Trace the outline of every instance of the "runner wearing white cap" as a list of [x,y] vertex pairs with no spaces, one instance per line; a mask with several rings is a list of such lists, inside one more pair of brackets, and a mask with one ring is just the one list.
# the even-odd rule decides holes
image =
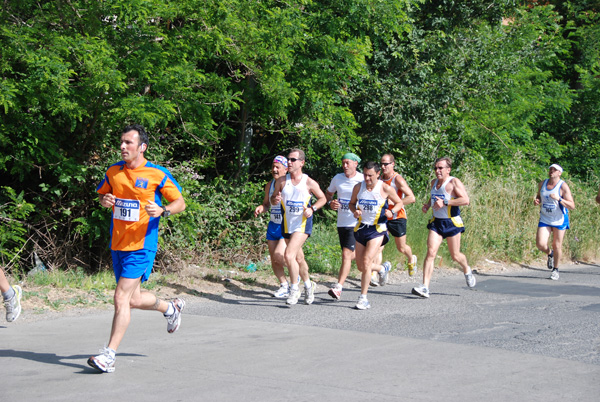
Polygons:
[[[560,178],[563,172],[562,166],[553,163],[549,168],[549,178],[539,183],[538,191],[534,201],[534,205],[540,205],[540,218],[536,238],[536,245],[538,249],[548,255],[547,263],[547,267],[552,270],[550,279],[555,280],[559,280],[559,262],[562,255],[562,244],[566,229],[570,229],[568,210],[575,210],[575,204],[569,186]],[[549,247],[549,239],[551,233],[553,235],[552,248]]]

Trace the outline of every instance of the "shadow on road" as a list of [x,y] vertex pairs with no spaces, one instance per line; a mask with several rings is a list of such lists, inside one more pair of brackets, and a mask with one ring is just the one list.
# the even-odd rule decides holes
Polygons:
[[[0,358],[10,357],[33,361],[41,363],[56,365],[60,365],[75,368],[82,369],[81,374],[85,374],[98,373],[98,371],[93,369],[85,364],[90,355],[77,355],[63,356],[52,353],[25,351],[9,349],[0,349]],[[119,356],[133,356],[140,357],[145,355],[126,353],[120,353]],[[77,363],[73,362],[74,363],[69,362],[70,360],[77,361]]]

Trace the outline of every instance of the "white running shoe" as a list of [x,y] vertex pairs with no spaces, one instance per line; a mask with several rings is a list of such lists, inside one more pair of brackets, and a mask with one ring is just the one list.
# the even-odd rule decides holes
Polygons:
[[471,288],[475,287],[476,283],[476,279],[473,274],[472,271],[471,273],[465,274],[465,279],[468,287]]
[[278,290],[273,293],[273,296],[276,298],[288,298],[290,293],[289,286],[285,286],[281,285]]
[[110,373],[114,372],[115,368],[115,361],[116,359],[115,352],[107,347],[102,348],[104,349],[100,349],[101,354],[99,355],[90,357],[87,362],[89,366],[102,372]]
[[552,271],[551,275],[550,275],[549,279],[554,280],[558,280],[559,278],[559,272],[557,268],[554,268]]
[[295,290],[290,288],[290,294],[286,301],[286,304],[290,305],[294,305],[297,304],[301,294],[301,290],[299,289],[295,289]]
[[307,306],[308,305],[312,304],[314,301],[315,295],[314,295],[316,290],[317,284],[313,281],[311,281],[311,285],[310,288],[305,288],[305,298],[304,302]]
[[342,290],[344,289],[334,286],[330,288],[328,292],[329,295],[336,300],[341,300],[341,298]]
[[416,255],[412,255],[411,262],[407,263],[408,268],[408,272],[409,276],[414,276],[417,271],[417,257]]
[[367,298],[362,296],[360,297],[359,297],[358,301],[355,307],[356,309],[361,310],[365,310],[370,308],[371,307],[369,302]]
[[412,290],[412,294],[425,298],[429,298],[429,292],[428,288],[423,285],[419,285],[421,286],[414,287]]
[[387,283],[388,279],[388,275],[391,270],[392,267],[390,262],[388,261],[387,261],[382,264],[383,268],[378,274],[379,276],[379,286],[383,286]]
[[13,297],[9,299],[4,301],[4,303],[6,310],[6,322],[14,322],[19,316],[21,312],[21,305],[22,291],[21,287],[17,285],[13,285],[12,287],[15,293]]
[[164,316],[167,320],[168,326],[167,324],[167,329],[168,333],[173,333],[177,331],[180,325],[181,321],[181,314],[185,306],[185,300],[177,298],[171,302],[175,310],[173,314],[169,316]]
[[375,287],[379,286],[379,279],[378,272],[374,271],[372,271],[370,283],[371,286],[375,286]]

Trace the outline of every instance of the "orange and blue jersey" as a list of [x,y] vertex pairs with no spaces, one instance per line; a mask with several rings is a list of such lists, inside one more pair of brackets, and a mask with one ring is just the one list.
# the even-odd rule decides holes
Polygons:
[[131,251],[144,249],[156,251],[158,242],[158,230],[160,217],[154,218],[147,214],[144,207],[150,200],[162,206],[162,195],[170,202],[174,201],[182,196],[182,190],[180,186],[168,170],[160,166],[144,160],[143,165],[135,169],[129,169],[125,161],[121,161],[109,167],[104,178],[95,190],[100,194],[112,193],[117,199],[113,208],[111,226],[111,251]]

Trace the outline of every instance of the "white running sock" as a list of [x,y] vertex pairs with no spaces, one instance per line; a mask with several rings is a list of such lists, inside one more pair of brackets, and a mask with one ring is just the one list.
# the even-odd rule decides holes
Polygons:
[[172,302],[169,302],[168,305],[169,306],[167,310],[164,314],[164,316],[169,316],[173,315],[175,311],[175,307],[174,307]]

